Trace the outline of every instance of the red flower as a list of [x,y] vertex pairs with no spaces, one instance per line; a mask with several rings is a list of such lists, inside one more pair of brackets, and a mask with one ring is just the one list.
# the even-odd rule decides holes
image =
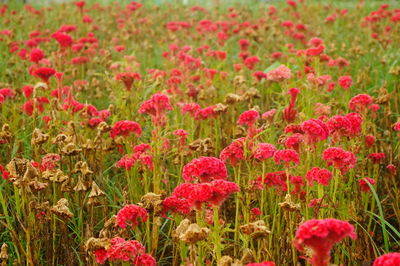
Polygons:
[[184,166],[182,176],[186,182],[190,182],[194,179],[198,178],[202,182],[208,182],[215,179],[227,179],[228,176],[226,167],[224,163],[220,159],[213,157],[199,157],[201,158],[194,159],[189,163]]
[[62,48],[66,48],[71,46],[73,43],[74,42],[71,36],[63,32],[56,32],[52,34],[51,37],[57,41]]
[[130,91],[134,80],[141,80],[141,77],[139,73],[128,72],[124,72],[122,73],[118,73],[115,77],[116,80],[121,80],[124,84],[127,90]]
[[336,168],[340,170],[343,174],[347,173],[350,168],[354,168],[356,164],[357,160],[355,156],[352,152],[348,152],[339,147],[331,147],[326,149],[323,153],[323,160],[327,161],[328,165],[332,165]]
[[147,216],[147,211],[143,208],[139,206],[132,204],[124,206],[124,207],[117,213],[116,220],[119,227],[124,228],[128,225],[127,223],[134,228],[139,224],[139,218],[142,222],[146,222],[148,215]]
[[[288,190],[286,180],[291,177],[288,177],[285,171],[277,171],[279,172],[274,172],[268,173],[263,176],[260,176],[256,179],[255,184],[257,186],[262,190],[263,186],[265,184],[268,187],[272,187],[272,186],[276,187],[280,189],[280,191],[286,191]],[[262,180],[264,179],[264,184],[263,184],[262,183]]]
[[310,144],[313,144],[319,141],[321,141],[327,139],[329,135],[329,130],[327,125],[322,121],[318,119],[311,119],[306,121],[301,124],[302,131],[304,132],[306,137],[306,141]]
[[287,67],[283,65],[281,65],[274,69],[272,70],[267,73],[267,78],[268,80],[278,82],[292,78],[291,77],[291,70]]
[[313,181],[315,181],[319,184],[326,186],[328,186],[330,181],[332,177],[332,173],[328,170],[323,168],[315,167],[314,167],[307,172],[306,177],[309,183],[309,187],[313,185]]
[[249,127],[255,124],[259,118],[260,117],[259,113],[255,110],[249,110],[244,112],[239,116],[238,123],[241,125],[245,125]]
[[259,57],[255,56],[249,56],[251,57],[247,57],[244,61],[244,63],[248,69],[252,70],[257,63],[261,61],[260,60]]
[[48,85],[48,80],[57,72],[52,68],[42,67],[44,68],[39,68],[33,71],[32,75],[38,77],[43,80],[43,82],[47,83]]
[[163,214],[164,214],[168,211],[170,211],[174,213],[177,213],[182,215],[186,215],[190,213],[190,207],[191,207],[188,201],[184,198],[178,198],[177,196],[173,195],[172,196],[165,198],[162,203],[164,208],[163,210]]
[[352,225],[344,221],[333,219],[324,219],[320,220],[314,219],[301,224],[296,233],[294,244],[298,250],[303,251],[305,246],[309,247],[313,250],[313,254],[310,263],[315,266],[326,266],[329,264],[330,256],[330,251],[334,245],[346,237],[354,239],[356,238],[356,234]]
[[372,153],[368,155],[368,157],[373,163],[378,164],[382,162],[385,158],[385,154],[383,153]]
[[228,161],[231,165],[236,166],[239,159],[240,160],[245,160],[244,153],[244,143],[245,139],[244,138],[241,138],[234,140],[231,144],[223,149],[220,154],[220,159],[224,161],[224,162]]
[[156,93],[148,100],[143,103],[142,104],[139,109],[139,113],[142,114],[146,113],[150,115],[153,123],[155,125],[164,126],[166,123],[166,112],[172,110],[173,110],[173,108],[169,101],[169,100],[168,96],[160,93]]
[[41,60],[43,59],[44,55],[43,51],[39,48],[35,48],[31,50],[30,55],[30,61],[36,63],[37,63]]
[[352,77],[350,76],[341,76],[340,78],[339,76],[338,83],[341,87],[345,89],[349,89],[352,83]]
[[274,155],[274,159],[277,164],[280,164],[282,160],[283,161],[285,165],[285,167],[289,167],[289,163],[292,162],[296,165],[299,164],[300,160],[299,155],[296,151],[289,149],[283,149],[285,150],[280,150],[276,151]]
[[371,191],[369,186],[368,184],[369,182],[372,186],[373,185],[377,182],[374,179],[366,177],[367,178],[360,179],[358,182],[360,186],[361,191],[364,192],[369,192]]
[[385,254],[379,257],[374,261],[373,266],[391,266],[400,265],[400,253],[387,253],[389,254]]
[[274,145],[267,143],[259,143],[257,146],[257,148],[254,153],[253,155],[256,159],[261,161],[273,157],[275,152],[276,152],[276,148]]
[[355,96],[350,100],[349,105],[350,110],[361,112],[364,110],[372,103],[373,99],[370,95],[366,94],[360,94]]
[[115,123],[111,129],[110,134],[111,138],[113,138],[113,139],[117,136],[127,136],[131,134],[131,133],[135,133],[138,137],[141,135],[142,130],[139,124],[133,121],[127,120],[123,120]]

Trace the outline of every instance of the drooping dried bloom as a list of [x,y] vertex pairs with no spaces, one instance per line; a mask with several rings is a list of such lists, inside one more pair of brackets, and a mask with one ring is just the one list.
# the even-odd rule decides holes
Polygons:
[[389,254],[385,254],[379,257],[374,261],[373,266],[391,266],[400,265],[400,253],[387,253]]
[[184,178],[186,182],[190,182],[195,179],[199,179],[201,183],[202,182],[208,182],[217,179],[221,179],[226,180],[228,176],[226,167],[224,163],[220,159],[213,157],[199,157],[201,158],[194,159],[183,167],[182,177]]
[[334,245],[346,237],[354,239],[356,238],[356,234],[352,225],[345,221],[333,219],[323,219],[319,220],[316,219],[310,220],[300,225],[296,233],[294,244],[299,251],[303,251],[306,246],[312,249],[313,253],[310,262],[313,266],[325,266],[329,265],[330,255],[330,251]]
[[153,123],[154,125],[163,127],[166,123],[166,112],[169,111],[173,110],[173,108],[171,104],[167,95],[159,93],[156,93],[148,100],[143,103],[142,104],[139,109],[139,113],[142,114],[146,113],[150,115]]
[[368,184],[368,183],[372,185],[373,186],[376,182],[376,180],[371,178],[366,177],[362,179],[361,179],[358,181],[360,188],[362,192],[371,192],[371,190]]
[[283,161],[285,165],[285,167],[289,167],[290,163],[291,162],[292,162],[296,165],[299,164],[300,160],[299,155],[296,151],[289,149],[285,149],[283,150],[279,150],[274,153],[274,159],[277,164],[280,164],[282,160]]
[[116,219],[118,226],[125,229],[128,224],[135,228],[139,223],[139,218],[142,222],[146,222],[148,215],[147,216],[147,211],[143,208],[137,205],[131,204],[124,206],[118,213]]
[[128,136],[132,133],[134,133],[139,137],[141,134],[142,130],[139,124],[133,121],[127,120],[123,120],[115,123],[111,129],[110,134],[111,138],[113,138],[113,139],[118,136]]
[[324,160],[329,164],[327,165],[332,165],[336,168],[340,170],[342,174],[348,173],[349,169],[350,169],[355,167],[357,160],[356,156],[351,152],[348,152],[339,147],[331,147],[326,149],[323,153],[323,160]]
[[330,181],[332,177],[332,173],[328,170],[323,168],[315,167],[314,167],[308,171],[306,175],[306,177],[309,183],[309,187],[313,185],[313,181],[315,181],[319,184],[326,186],[328,186]]

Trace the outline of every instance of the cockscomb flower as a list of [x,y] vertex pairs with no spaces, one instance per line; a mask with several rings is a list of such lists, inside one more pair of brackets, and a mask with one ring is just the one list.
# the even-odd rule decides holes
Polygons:
[[118,136],[128,136],[132,133],[136,134],[138,138],[141,135],[142,129],[139,124],[133,121],[127,120],[123,120],[115,123],[111,129],[110,134],[111,138],[113,138],[113,139]]
[[42,68],[38,68],[34,70],[33,69],[32,75],[37,77],[41,79],[41,80],[47,84],[48,84],[49,80],[56,72],[53,68],[43,67]]
[[274,145],[267,143],[259,143],[257,146],[257,147],[253,154],[254,158],[261,161],[265,160],[269,158],[272,158],[277,149],[276,148]]
[[308,171],[306,175],[306,179],[308,180],[309,184],[309,186],[312,186],[314,181],[321,185],[328,186],[330,181],[332,177],[332,173],[328,170],[323,168],[315,167],[314,167]]
[[156,93],[148,100],[142,103],[139,109],[139,113],[142,114],[149,114],[151,117],[152,121],[154,125],[161,126],[163,127],[166,123],[166,112],[169,111],[173,110],[173,108],[171,104],[167,95],[159,93]]
[[[287,185],[287,180],[291,178],[289,177],[285,171],[277,171],[279,172],[274,172],[268,173],[263,176],[259,176],[255,181],[255,185],[260,188],[257,189],[263,189],[264,184],[265,185],[269,188],[270,187],[275,187],[279,189],[281,191],[286,191],[288,190]],[[264,182],[261,181],[265,180],[264,181]]]
[[119,227],[124,228],[126,228],[128,224],[134,228],[139,224],[140,220],[143,222],[146,222],[148,216],[147,211],[143,208],[137,205],[131,204],[128,205],[124,206],[123,208],[119,210],[116,217],[116,221]]
[[215,179],[227,179],[228,176],[226,167],[224,163],[220,159],[213,157],[202,157],[194,159],[183,167],[182,177],[184,178],[186,182],[190,182],[195,179],[199,179],[201,183],[202,182],[208,182]]
[[244,61],[245,66],[249,69],[251,70],[255,68],[254,67],[259,61],[260,63],[260,61],[259,57],[255,56],[249,56],[251,57],[247,57]]
[[277,110],[276,109],[272,109],[262,114],[262,118],[266,120],[270,123],[274,122],[273,121]]
[[307,221],[300,225],[296,233],[294,244],[299,251],[303,251],[306,246],[312,249],[313,253],[310,262],[313,266],[328,266],[330,259],[330,252],[333,246],[347,237],[354,239],[356,238],[356,233],[354,232],[354,228],[349,222],[333,219],[323,219],[319,220],[315,219]]
[[339,76],[338,83],[341,87],[345,89],[349,89],[351,87],[352,83],[352,81],[353,81],[351,76],[341,76],[340,78]]
[[316,142],[324,140],[328,138],[329,134],[329,130],[327,125],[322,121],[318,119],[311,119],[306,121],[301,124],[301,128],[305,134],[304,133],[305,137],[307,143],[312,144],[316,143]]
[[299,152],[300,146],[304,139],[304,135],[299,133],[296,133],[286,138],[283,143],[287,149],[292,149],[298,152]]
[[244,112],[239,116],[238,123],[238,124],[243,125],[245,125],[249,127],[255,124],[259,118],[260,117],[259,113],[255,110],[249,110]]
[[281,161],[283,161],[285,165],[285,167],[289,167],[290,163],[291,162],[292,162],[296,165],[298,165],[300,161],[299,154],[295,151],[291,149],[286,149],[282,150],[279,150],[274,153],[274,159],[277,164],[281,164]]
[[372,153],[368,155],[368,157],[373,163],[378,164],[382,162],[385,158],[385,154],[383,153]]
[[393,130],[396,131],[400,131],[400,122],[396,122],[393,126]]
[[185,144],[188,134],[187,130],[179,129],[174,131],[174,135],[178,136],[179,138],[180,147],[183,147]]
[[350,110],[361,112],[362,112],[369,107],[368,106],[373,103],[373,99],[370,95],[366,94],[359,94],[355,96],[350,100],[349,105]]
[[241,160],[245,160],[244,151],[244,144],[245,140],[244,138],[240,138],[235,140],[230,144],[230,145],[226,147],[221,151],[220,156],[219,156],[222,161],[226,162],[228,161],[231,165],[236,166],[238,161]]
[[63,49],[71,46],[73,43],[74,42],[71,36],[63,32],[56,32],[51,35],[51,38],[55,39]]
[[116,74],[115,79],[124,83],[125,87],[129,92],[135,79],[136,80],[140,81],[141,79],[141,77],[139,73],[127,72],[122,72],[124,73],[120,73]]
[[188,201],[184,198],[180,198],[174,195],[171,196],[166,198],[165,198],[162,203],[163,207],[163,214],[164,216],[167,211],[172,211],[170,212],[175,213],[183,215],[187,215],[190,213],[191,207]]
[[364,178],[363,178],[358,181],[360,188],[362,192],[370,192],[371,190],[368,184],[368,183],[372,185],[371,186],[375,184],[376,182],[376,180],[371,178],[366,177]]
[[42,50],[39,48],[35,48],[31,50],[30,55],[30,61],[36,63],[37,63],[44,58],[44,54]]
[[271,81],[280,82],[291,78],[291,70],[287,67],[283,65],[281,65],[274,69],[272,70],[267,73],[267,79]]
[[400,253],[387,253],[389,254],[385,254],[379,257],[374,261],[373,266],[393,266],[400,265]]
[[324,150],[323,155],[323,160],[324,160],[329,164],[327,165],[332,165],[336,168],[340,170],[342,174],[348,173],[349,169],[350,169],[355,167],[357,160],[356,156],[351,152],[346,151],[339,147],[331,147]]

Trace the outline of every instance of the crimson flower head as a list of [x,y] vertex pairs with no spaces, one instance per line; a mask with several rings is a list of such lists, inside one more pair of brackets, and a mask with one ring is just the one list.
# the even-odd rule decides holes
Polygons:
[[118,136],[127,136],[131,134],[131,133],[135,133],[138,137],[141,135],[142,129],[139,124],[133,121],[127,120],[123,120],[115,123],[111,129],[110,134],[111,138],[113,138],[113,139]]
[[244,143],[245,139],[244,138],[241,138],[234,140],[231,144],[223,149],[220,154],[220,159],[225,162],[227,162],[228,161],[231,165],[236,166],[238,161],[241,160],[245,160],[244,151]]
[[350,110],[361,112],[362,112],[373,102],[373,98],[370,95],[366,94],[359,94],[355,96],[350,100],[349,105]]
[[274,153],[274,159],[277,164],[281,164],[281,161],[283,161],[285,165],[285,167],[289,167],[290,162],[292,162],[296,165],[298,165],[300,161],[299,155],[295,150],[289,149],[285,149],[283,150],[279,150]]
[[400,253],[387,253],[389,254],[385,254],[379,257],[374,261],[373,266],[391,266],[400,265]]
[[73,42],[74,42],[71,36],[63,32],[56,32],[52,34],[51,37],[57,41],[62,48],[66,48],[72,46]]
[[169,111],[173,110],[173,108],[171,104],[167,95],[160,93],[156,93],[148,100],[142,103],[142,104],[139,109],[139,113],[142,114],[149,114],[151,117],[153,124],[156,125],[163,127],[166,123],[166,112]]
[[361,191],[364,192],[369,192],[371,191],[369,186],[368,183],[372,185],[373,185],[377,182],[374,179],[366,177],[367,178],[360,179],[358,182],[360,186]]
[[47,84],[48,84],[49,79],[53,76],[56,72],[53,68],[43,67],[41,68],[40,68],[33,70],[32,74],[37,77],[41,79],[41,80]]
[[41,60],[43,59],[44,55],[43,51],[39,48],[35,48],[31,50],[30,55],[30,61],[36,63],[37,63]]
[[331,147],[326,149],[323,153],[323,160],[324,160],[329,164],[327,165],[332,165],[336,168],[340,170],[342,174],[344,174],[348,172],[350,168],[354,168],[356,164],[357,160],[356,156],[351,152],[346,151],[339,147]]
[[238,123],[241,125],[245,125],[249,127],[255,124],[259,118],[260,117],[259,113],[255,110],[249,110],[244,112],[239,116]]
[[287,67],[285,65],[281,65],[275,69],[272,70],[267,73],[267,79],[271,81],[280,82],[291,78],[291,70]]
[[124,72],[116,74],[115,79],[123,82],[127,90],[130,91],[134,80],[141,80],[141,77],[139,73],[127,72]]
[[338,83],[341,87],[345,89],[349,89],[351,87],[352,83],[352,81],[353,81],[351,76],[341,76],[340,78],[339,76]]
[[251,57],[247,57],[244,61],[245,66],[249,69],[252,70],[257,63],[260,62],[260,58],[256,56],[249,56]]
[[343,240],[345,237],[356,238],[356,234],[354,231],[354,226],[347,222],[335,219],[312,219],[300,225],[296,233],[294,244],[299,251],[303,251],[305,246],[311,248],[313,252],[310,262],[313,266],[325,266],[329,265],[330,255],[330,251],[335,244]]
[[143,208],[137,205],[133,204],[129,204],[129,205],[124,206],[117,214],[116,220],[119,227],[124,228],[129,224],[130,225],[134,228],[139,224],[139,218],[142,222],[146,222],[148,216],[147,211]]
[[372,153],[368,155],[368,157],[374,164],[378,164],[382,162],[385,158],[385,154],[383,153]]
[[256,150],[255,149],[254,155],[253,153],[255,159],[260,160],[260,161],[265,160],[274,156],[274,154],[276,151],[277,150],[275,146],[271,144],[267,143],[259,143]]
[[190,213],[191,207],[187,199],[183,198],[180,198],[174,195],[173,194],[172,196],[165,198],[162,203],[163,207],[163,214],[164,214],[168,211],[179,214],[184,215],[186,215]]
[[85,1],[78,1],[74,3],[76,7],[81,8],[83,8],[85,5],[86,4]]
[[327,125],[322,121],[318,119],[311,119],[306,121],[301,124],[301,127],[306,136],[306,140],[309,144],[313,144],[319,141],[321,141],[327,139],[329,135],[329,130]]
[[309,186],[311,186],[313,185],[313,181],[315,181],[319,184],[326,186],[328,186],[330,181],[332,177],[332,173],[328,170],[323,168],[315,167],[314,167],[308,171],[306,175],[306,178],[309,182]]
[[190,182],[194,179],[198,179],[202,182],[208,182],[215,179],[221,179],[226,180],[228,176],[226,167],[224,163],[220,159],[213,157],[202,157],[194,159],[183,167],[183,171],[182,175],[186,182]]

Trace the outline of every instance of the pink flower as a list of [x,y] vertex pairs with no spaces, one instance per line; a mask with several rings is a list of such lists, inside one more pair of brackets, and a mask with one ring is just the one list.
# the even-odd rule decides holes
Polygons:
[[299,251],[303,251],[305,246],[309,247],[313,250],[313,254],[310,263],[315,266],[326,266],[329,264],[330,256],[330,251],[334,245],[346,237],[354,239],[356,238],[356,234],[352,225],[344,221],[333,219],[324,219],[320,220],[314,219],[315,220],[310,220],[300,225],[296,233],[294,244]]
[[146,222],[148,216],[146,210],[138,205],[131,204],[123,207],[117,214],[116,220],[119,227],[124,228],[129,224],[130,225],[134,228],[139,224],[139,218],[142,222]]
[[177,213],[182,215],[186,215],[190,213],[190,207],[191,207],[188,201],[184,198],[180,198],[174,195],[171,196],[166,198],[165,198],[162,203],[164,208],[163,210],[163,214],[164,214],[168,211],[170,211],[174,213]]
[[183,171],[182,176],[186,182],[190,182],[195,179],[199,179],[201,183],[202,182],[208,182],[215,179],[227,179],[228,176],[226,167],[224,163],[220,159],[213,157],[199,157],[201,158],[194,159],[183,167]]
[[119,80],[123,82],[127,90],[130,91],[134,80],[141,80],[141,77],[139,73],[128,72],[124,72],[122,73],[118,73],[115,77],[116,80]]
[[30,61],[36,63],[37,63],[41,60],[43,59],[44,55],[43,51],[39,48],[35,48],[31,50],[30,55]]
[[366,177],[366,178],[361,179],[358,181],[360,188],[362,192],[369,192],[371,191],[369,186],[368,183],[372,185],[373,185],[377,182],[374,179]]
[[257,146],[257,148],[254,153],[253,155],[256,159],[261,161],[273,157],[275,152],[276,152],[276,148],[274,145],[267,143],[259,143]]
[[347,173],[350,168],[354,168],[356,164],[357,160],[355,156],[352,152],[348,152],[339,147],[331,147],[326,149],[323,153],[323,160],[324,160],[329,164],[327,165],[332,165],[336,168],[340,170],[343,174]]
[[167,95],[159,93],[156,93],[148,100],[142,103],[142,104],[139,109],[139,113],[142,114],[149,114],[151,117],[153,124],[156,125],[163,127],[166,123],[166,112],[169,111],[173,110],[173,108],[171,104]]
[[249,127],[255,124],[259,118],[260,117],[259,113],[255,110],[249,110],[244,112],[239,116],[238,123],[241,125],[245,125]]
[[283,150],[279,150],[274,153],[274,159],[277,164],[280,164],[282,160],[283,161],[285,165],[285,167],[289,167],[289,163],[292,162],[296,165],[298,165],[300,161],[299,155],[296,151],[289,149],[285,149]]
[[313,185],[313,181],[315,181],[319,184],[326,186],[328,186],[330,181],[332,177],[332,173],[328,170],[323,168],[315,167],[314,167],[308,171],[306,175],[306,179],[307,179],[309,183],[309,187]]
[[313,144],[319,141],[321,141],[327,139],[329,135],[329,130],[327,125],[322,121],[318,119],[311,119],[302,123],[301,126],[302,129],[305,134],[306,140],[309,144]]
[[385,254],[379,257],[374,261],[373,266],[391,266],[400,265],[400,253],[387,253],[389,254]]
[[339,76],[338,83],[341,87],[345,89],[349,89],[352,83],[352,80],[351,76],[341,76],[340,78]]
[[133,121],[127,120],[123,120],[115,123],[111,129],[110,134],[111,138],[113,138],[113,139],[118,136],[128,136],[132,133],[135,133],[137,136],[138,138],[141,134],[142,130],[139,124]]
[[291,70],[285,66],[283,65],[281,65],[275,69],[272,70],[267,73],[267,79],[271,81],[280,82],[291,78]]
[[241,160],[245,160],[244,153],[244,143],[245,139],[244,138],[240,138],[235,140],[231,143],[231,144],[223,149],[220,154],[220,159],[225,162],[228,161],[231,165],[236,166],[238,161]]
[[355,96],[350,100],[349,105],[350,110],[361,112],[367,108],[373,101],[373,99],[370,95],[366,94],[359,94]]

